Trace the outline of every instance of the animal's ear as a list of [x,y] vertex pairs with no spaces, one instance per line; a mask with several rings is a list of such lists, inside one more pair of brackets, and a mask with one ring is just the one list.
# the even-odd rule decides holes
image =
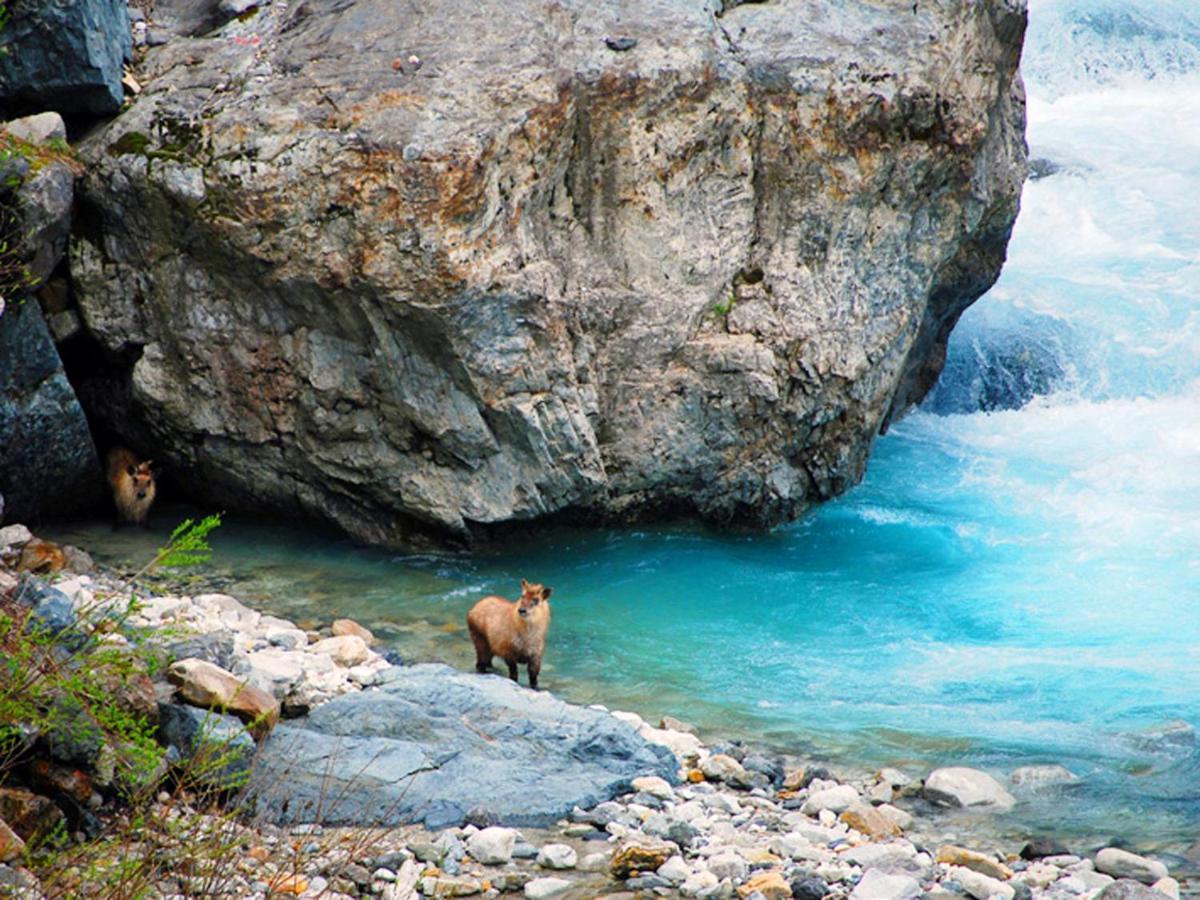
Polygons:
[[523,591],[527,590],[529,586],[529,584],[523,577],[521,581],[522,589]]
[[544,587],[542,591],[542,600],[548,600],[552,592],[552,588],[548,587]]

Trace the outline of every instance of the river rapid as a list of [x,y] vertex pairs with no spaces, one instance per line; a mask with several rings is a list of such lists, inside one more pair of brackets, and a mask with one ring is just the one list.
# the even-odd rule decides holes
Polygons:
[[[918,775],[944,762],[984,767],[1003,777],[1020,764],[1062,763],[1079,777],[1075,784],[1023,792],[1011,825],[1103,841],[1117,834],[1141,846],[1185,854],[1200,831],[1200,764],[1194,727],[1200,724],[1200,56],[1200,7],[1188,1],[1033,0],[1026,52],[1030,155],[1035,161],[1001,280],[964,317],[953,335],[946,374],[924,405],[877,441],[865,481],[841,499],[770,535],[722,535],[684,527],[553,532],[487,554],[397,554],[268,523],[229,522],[214,535],[215,569],[226,588],[265,609],[297,619],[351,616],[365,623],[405,659],[439,659],[467,669],[474,661],[463,623],[467,608],[486,592],[515,596],[522,577],[552,585],[554,617],[542,682],[565,698],[689,719],[711,736],[740,737],[854,765],[898,764]],[[54,536],[85,546],[107,562],[144,561],[183,512],[159,509],[153,532],[111,532],[100,522],[62,528]]]

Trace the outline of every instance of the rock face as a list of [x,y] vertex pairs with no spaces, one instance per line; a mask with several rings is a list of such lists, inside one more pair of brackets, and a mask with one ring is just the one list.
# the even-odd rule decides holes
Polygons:
[[0,419],[0,491],[4,496],[8,518],[29,521],[73,514],[95,505],[101,497],[102,475],[93,441],[81,406],[66,377],[60,359],[35,299],[25,298],[15,303],[0,304]]
[[100,116],[117,113],[124,97],[121,83],[124,60],[130,57],[132,46],[126,0],[13,0],[8,5],[11,16],[0,36],[0,70],[0,115],[49,109],[68,115]]
[[391,670],[382,689],[340,697],[317,708],[304,720],[279,725],[262,747],[253,773],[260,812],[272,820],[354,824],[424,822],[430,829],[460,823],[469,811],[485,809],[505,825],[546,825],[569,812],[575,805],[589,807],[609,798],[639,775],[654,774],[671,779],[678,764],[668,750],[640,739],[631,727],[602,712],[567,704],[548,694],[530,691],[503,678],[461,673],[441,665],[427,664]]
[[[75,174],[70,164],[60,159],[39,159],[34,166],[24,152],[7,151],[0,167],[0,489],[9,518],[31,521],[77,513],[95,505],[101,497],[102,475],[89,427],[79,402],[65,375],[63,365],[33,291],[44,283],[64,256],[71,224]],[[47,116],[15,123],[16,132],[30,138],[53,136],[61,122]],[[6,56],[0,52],[0,70]]]
[[149,53],[139,101],[82,147],[91,164],[71,270],[88,329],[114,363],[90,394],[113,430],[141,430],[170,465],[221,503],[321,515],[367,541],[401,541],[416,528],[465,537],[487,525],[551,515],[616,519],[694,515],[716,522],[779,523],[857,482],[877,430],[923,395],[941,367],[948,328],[999,273],[1025,173],[1023,89],[1016,71],[1026,16],[1017,0],[901,5],[788,2],[736,5],[677,0],[619,7],[576,0],[438,3],[436,14],[398,17],[390,0],[271,4],[225,25],[215,39],[177,39]]

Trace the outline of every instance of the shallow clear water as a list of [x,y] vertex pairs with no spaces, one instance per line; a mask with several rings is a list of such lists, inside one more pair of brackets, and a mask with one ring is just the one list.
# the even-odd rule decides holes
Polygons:
[[[1028,184],[1004,276],[955,331],[947,380],[926,406],[878,441],[864,484],[792,527],[764,536],[725,536],[685,529],[562,532],[488,555],[398,555],[249,523],[229,523],[216,535],[217,566],[262,607],[298,618],[350,615],[369,625],[404,656],[472,665],[463,614],[484,593],[515,594],[521,576],[554,586],[554,622],[543,682],[569,698],[689,719],[716,735],[743,735],[863,765],[897,761],[919,771],[952,760],[1004,773],[1026,762],[1063,762],[1083,779],[1070,791],[1034,794],[1009,817],[1014,825],[1182,848],[1200,834],[1200,760],[1190,726],[1200,724],[1200,154],[1200,22],[1192,3],[1043,2],[1031,12],[1029,75],[1031,156],[1051,158],[1061,171]],[[1038,396],[1020,409],[946,416],[928,411],[978,408],[979,384],[996,362],[1050,373],[1025,385]],[[114,556],[147,556],[155,537],[80,528],[65,536]]]

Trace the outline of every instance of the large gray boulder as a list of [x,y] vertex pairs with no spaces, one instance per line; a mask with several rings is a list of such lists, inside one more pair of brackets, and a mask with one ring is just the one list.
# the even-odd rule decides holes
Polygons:
[[319,707],[303,720],[279,725],[261,748],[252,777],[258,812],[277,823],[316,822],[359,826],[421,822],[432,829],[461,823],[468,812],[485,810],[505,825],[548,825],[577,806],[590,807],[628,789],[633,778],[651,773],[674,781],[678,765],[670,750],[643,740],[631,726],[606,713],[566,703],[547,693],[528,690],[502,677],[462,673],[443,665],[428,664],[388,670],[381,688],[339,697]]
[[124,61],[131,56],[132,42],[126,0],[12,0],[8,4],[9,20],[0,33],[0,117],[30,111],[53,110],[68,116],[99,116],[117,113],[123,100],[122,78]]
[[418,14],[399,14],[392,0],[310,0],[261,7],[202,39],[177,39],[147,55],[139,101],[81,147],[91,164],[71,268],[88,329],[123,369],[95,392],[100,413],[153,435],[155,454],[216,503],[316,514],[369,541],[400,542],[417,529],[464,536],[494,524],[558,514],[605,520],[694,515],[716,522],[779,523],[860,479],[874,434],[924,394],[942,366],[946,336],[962,310],[992,284],[1003,260],[1025,172],[1023,92],[1017,69],[1026,16],[1020,0],[967,0],[917,5],[798,0],[743,5],[674,0],[643,4],[526,0],[445,0]]

